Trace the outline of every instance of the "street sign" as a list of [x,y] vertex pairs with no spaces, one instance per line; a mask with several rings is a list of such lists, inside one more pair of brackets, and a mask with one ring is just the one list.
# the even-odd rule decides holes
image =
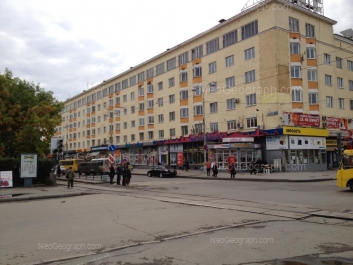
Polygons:
[[114,152],[116,150],[115,145],[111,145],[108,147],[109,151]]
[[204,150],[208,151],[206,150],[208,150],[208,146],[206,145],[204,145]]

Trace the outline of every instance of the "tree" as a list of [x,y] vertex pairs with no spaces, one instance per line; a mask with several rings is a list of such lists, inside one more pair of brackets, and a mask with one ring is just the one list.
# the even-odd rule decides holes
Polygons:
[[49,153],[50,138],[55,134],[55,127],[61,123],[61,116],[58,114],[62,111],[64,104],[53,97],[53,91],[45,91],[38,85],[13,77],[12,72],[6,69],[4,74],[0,74],[0,157],[12,157],[17,156],[21,153],[30,152],[38,153],[39,157]]

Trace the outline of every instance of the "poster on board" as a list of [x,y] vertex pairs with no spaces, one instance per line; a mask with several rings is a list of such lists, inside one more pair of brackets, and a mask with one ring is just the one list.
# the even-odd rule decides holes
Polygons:
[[0,187],[2,188],[6,188],[13,187],[13,178],[12,171],[1,171],[0,174]]
[[37,176],[37,154],[21,154],[21,161],[20,174],[21,178],[36,178]]

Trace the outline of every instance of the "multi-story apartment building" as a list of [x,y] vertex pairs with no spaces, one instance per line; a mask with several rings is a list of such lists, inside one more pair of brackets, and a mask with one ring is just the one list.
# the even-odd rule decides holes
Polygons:
[[227,167],[228,157],[236,157],[239,167],[245,168],[253,158],[261,157],[270,163],[278,162],[290,169],[297,164],[304,165],[308,170],[323,169],[334,163],[335,155],[331,152],[337,143],[335,139],[337,132],[342,132],[344,136],[351,136],[350,131],[353,127],[352,119],[353,101],[353,40],[333,33],[333,26],[337,22],[322,15],[300,1],[264,0],[227,20],[221,20],[218,25],[112,78],[65,101],[62,124],[58,129],[56,136],[62,136],[67,146],[67,153],[84,152],[97,152],[112,144],[118,148],[117,154],[133,164],[145,165],[160,162],[171,164],[182,163],[183,158],[195,165],[204,162],[203,118],[206,126],[207,158],[218,161],[221,167]]

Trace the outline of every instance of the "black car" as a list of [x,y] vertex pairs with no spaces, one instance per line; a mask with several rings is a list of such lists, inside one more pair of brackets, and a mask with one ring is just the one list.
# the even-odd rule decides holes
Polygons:
[[169,176],[170,177],[175,177],[177,175],[177,171],[176,170],[172,168],[168,168],[163,166],[158,166],[154,167],[147,172],[147,175],[150,177],[154,176],[163,177]]

